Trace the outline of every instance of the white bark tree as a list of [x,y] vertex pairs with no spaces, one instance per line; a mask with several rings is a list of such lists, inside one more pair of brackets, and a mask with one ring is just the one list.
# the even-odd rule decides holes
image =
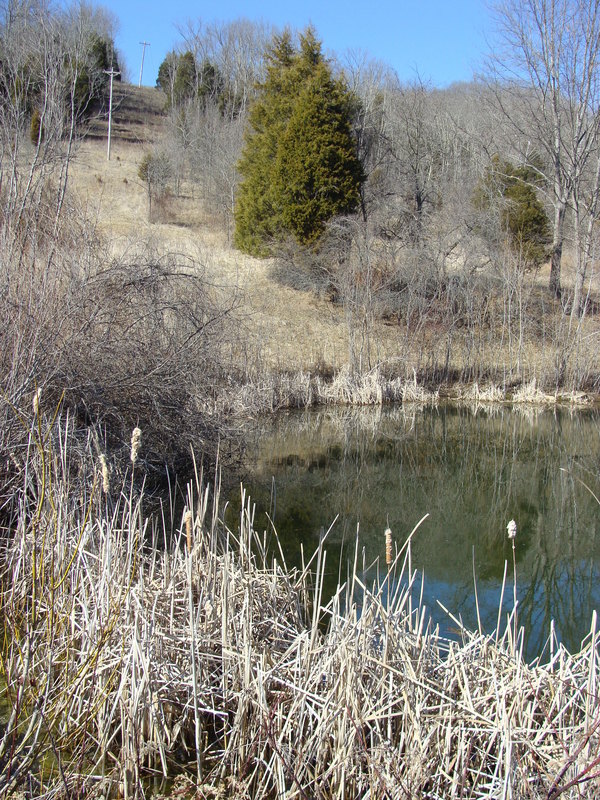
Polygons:
[[[595,169],[594,161],[598,143],[600,92],[600,0],[501,0],[495,6],[498,42],[489,64],[488,76],[498,88],[495,95],[505,123],[517,140],[514,145],[526,156],[532,145],[541,151],[548,166],[545,171],[554,210],[553,236],[549,288],[556,297],[561,296],[561,263],[565,233],[565,219],[569,204],[574,202],[576,216],[583,206],[595,214],[594,181],[585,201],[582,196],[589,171]],[[587,263],[581,241],[577,244],[583,259],[578,265],[573,310],[578,314]]]

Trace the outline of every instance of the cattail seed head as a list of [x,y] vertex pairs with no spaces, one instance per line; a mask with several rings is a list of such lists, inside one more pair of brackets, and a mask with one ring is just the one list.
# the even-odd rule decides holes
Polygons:
[[517,526],[515,521],[514,519],[509,522],[507,526],[508,536],[509,539],[513,540],[516,538],[517,530]]
[[102,482],[103,493],[108,494],[110,490],[110,472],[109,467],[107,463],[105,455],[101,453],[99,457],[101,468],[102,478],[103,484]]
[[188,510],[185,515],[184,519],[186,530],[186,535],[188,551],[191,552],[193,545],[193,521],[192,512]]
[[140,427],[134,427],[131,438],[131,451],[130,456],[132,464],[136,463],[141,445],[142,433]]
[[391,529],[387,528],[384,533],[385,538],[386,558],[386,563],[389,567],[393,560],[393,555],[392,534]]

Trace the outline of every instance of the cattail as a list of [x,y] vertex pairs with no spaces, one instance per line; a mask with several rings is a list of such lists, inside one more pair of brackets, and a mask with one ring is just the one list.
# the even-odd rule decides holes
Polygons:
[[513,540],[516,538],[517,530],[517,526],[515,521],[514,519],[509,522],[507,526],[508,536],[509,539]]
[[36,417],[39,413],[40,401],[42,391],[41,387],[38,387],[33,397],[32,404],[33,408],[33,412]]
[[186,530],[187,546],[189,552],[191,552],[193,545],[193,529],[192,512],[188,510],[185,515],[184,518]]
[[134,427],[131,438],[131,451],[130,456],[132,464],[135,465],[138,458],[138,454],[141,446],[142,433],[140,427]]
[[99,457],[101,468],[102,478],[103,484],[102,482],[103,493],[108,494],[110,490],[110,474],[108,465],[106,459],[105,455],[101,453]]
[[389,567],[393,560],[392,537],[392,533],[390,528],[386,528],[384,534],[385,538],[386,558],[386,563]]

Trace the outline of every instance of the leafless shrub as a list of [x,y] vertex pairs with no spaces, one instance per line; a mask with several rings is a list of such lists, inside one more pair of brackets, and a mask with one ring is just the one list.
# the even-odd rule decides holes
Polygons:
[[[199,259],[172,253],[166,254],[148,244],[134,245],[118,258],[111,255],[105,243],[89,229],[89,223],[73,207],[54,238],[38,239],[27,249],[14,245],[14,239],[4,238],[0,271],[0,383],[3,395],[17,409],[27,405],[39,385],[50,402],[57,402],[64,390],[66,402],[84,419],[102,422],[111,441],[127,441],[131,428],[138,423],[146,433],[148,465],[176,464],[181,458],[189,459],[189,446],[192,441],[206,454],[214,452],[225,425],[207,413],[207,404],[227,367],[228,318],[238,304],[235,295],[223,296],[218,287],[208,283]],[[5,413],[1,436],[3,455],[11,450],[12,432],[19,434],[14,419]]]
[[272,277],[283,285],[288,286],[299,291],[309,291],[321,296],[326,296],[335,301],[339,299],[338,291],[334,277],[337,263],[343,256],[343,251],[335,251],[329,246],[326,240],[313,248],[308,248],[300,245],[291,237],[287,237],[277,242],[273,242],[272,248],[274,255],[270,273]]
[[174,167],[170,158],[164,150],[158,149],[147,153],[143,156],[138,169],[138,176],[146,186],[148,199],[148,218],[150,222],[165,221],[165,215],[170,189],[170,183],[174,175]]

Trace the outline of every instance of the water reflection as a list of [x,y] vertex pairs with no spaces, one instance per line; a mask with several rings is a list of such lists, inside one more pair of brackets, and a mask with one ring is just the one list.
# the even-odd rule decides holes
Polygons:
[[511,582],[504,605],[507,612],[512,605],[512,555],[505,524],[514,517],[519,531],[516,545],[520,619],[527,631],[526,649],[529,657],[537,656],[547,638],[551,619],[555,620],[557,632],[569,649],[577,649],[588,631],[593,609],[600,607],[600,543],[597,532],[600,507],[583,483],[598,494],[600,463],[600,417],[597,411],[480,409],[476,410],[446,406],[434,409],[332,410],[282,415],[258,429],[244,484],[257,504],[257,526],[269,528],[267,512],[280,534],[288,562],[300,564],[300,545],[309,553],[338,514],[327,548],[331,589],[344,574],[347,553],[353,550],[357,530],[367,563],[384,556],[383,531],[388,524],[400,545],[423,514],[430,514],[413,538],[413,567],[424,571],[424,596],[435,620],[448,630],[450,622],[436,603],[438,599],[473,628],[476,624],[472,569],[476,571],[482,625],[489,630],[495,627],[505,562],[509,560]]

